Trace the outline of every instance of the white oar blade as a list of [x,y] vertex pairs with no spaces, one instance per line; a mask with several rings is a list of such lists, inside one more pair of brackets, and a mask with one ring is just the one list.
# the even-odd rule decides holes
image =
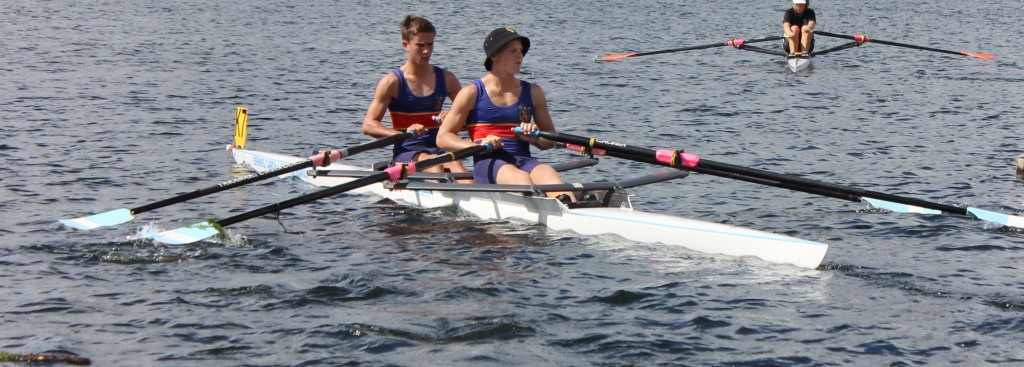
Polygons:
[[176,245],[182,245],[197,242],[216,235],[220,232],[215,227],[207,222],[199,223],[171,230],[150,234],[146,236],[158,242]]
[[998,223],[1007,226],[1020,228],[1024,228],[1024,217],[1011,215],[975,208],[967,208],[967,212],[982,220]]
[[942,212],[938,210],[931,209],[910,205],[897,203],[888,201],[865,197],[862,197],[861,200],[874,207],[892,212],[905,213],[928,214],[941,214]]
[[68,219],[60,219],[59,221],[64,225],[68,227],[80,230],[89,230],[105,226],[112,226],[122,224],[133,220],[133,215],[129,209],[122,208],[115,210],[83,217]]

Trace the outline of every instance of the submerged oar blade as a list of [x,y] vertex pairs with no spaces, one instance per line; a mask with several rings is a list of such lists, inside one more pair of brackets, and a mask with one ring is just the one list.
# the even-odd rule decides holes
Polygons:
[[197,242],[215,236],[221,232],[213,225],[208,222],[202,222],[191,225],[171,230],[151,234],[144,236],[155,241],[168,244],[181,245]]
[[89,230],[101,227],[119,225],[130,221],[134,218],[131,210],[124,208],[83,217],[68,219],[60,219],[59,221],[64,225],[68,227],[80,230]]
[[961,52],[962,55],[974,57],[989,60],[995,60],[995,56],[992,55],[987,53],[977,53],[965,52]]
[[931,214],[941,214],[941,211],[922,207],[898,203],[866,197],[862,197],[861,200],[866,203],[867,203],[873,207],[893,212],[902,213]]
[[634,52],[635,53],[629,53],[609,54],[604,56],[600,58],[600,60],[605,61],[613,61],[635,56],[638,54]]
[[1006,226],[1020,228],[1024,228],[1024,217],[1011,215],[975,208],[968,208],[967,211],[974,216],[982,220],[998,223]]

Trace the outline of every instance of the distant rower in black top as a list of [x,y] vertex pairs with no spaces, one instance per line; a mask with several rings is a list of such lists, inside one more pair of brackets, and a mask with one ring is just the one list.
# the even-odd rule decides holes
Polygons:
[[809,0],[793,0],[792,8],[787,10],[784,16],[783,24],[785,39],[783,46],[784,51],[791,54],[809,55],[813,50],[814,42],[812,33],[816,23],[816,18],[814,10],[810,9]]

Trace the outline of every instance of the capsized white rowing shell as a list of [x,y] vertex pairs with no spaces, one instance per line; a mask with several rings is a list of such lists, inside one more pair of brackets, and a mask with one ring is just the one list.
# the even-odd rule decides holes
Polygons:
[[[820,265],[828,248],[826,244],[804,240],[789,236],[745,228],[635,210],[627,199],[608,207],[570,208],[555,199],[505,192],[451,191],[438,190],[390,189],[384,184],[373,184],[351,192],[372,193],[399,202],[431,208],[457,205],[461,209],[485,219],[516,220],[542,224],[556,230],[569,230],[586,235],[614,234],[633,241],[680,246],[697,252],[743,257],[754,257],[774,263],[789,264],[812,269]],[[262,172],[299,161],[306,158],[251,150],[239,149],[228,146],[237,162]],[[325,175],[309,175],[304,170],[290,174],[317,186],[332,186],[349,181],[354,178]],[[370,170],[336,162],[330,166],[317,169],[335,171]]]

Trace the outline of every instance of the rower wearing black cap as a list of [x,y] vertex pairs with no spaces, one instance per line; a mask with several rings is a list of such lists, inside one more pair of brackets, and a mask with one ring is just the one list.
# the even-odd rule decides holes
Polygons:
[[[551,132],[555,130],[542,87],[515,78],[521,69],[523,60],[531,45],[529,38],[521,35],[513,28],[504,27],[493,30],[485,39],[483,46],[485,54],[484,66],[488,73],[460,91],[438,132],[438,146],[449,151],[455,151],[478,144],[489,146],[491,153],[474,157],[474,182],[523,185],[563,183],[557,172],[548,164],[542,163],[530,154],[530,144],[544,150],[555,146],[555,142],[531,135],[538,130]],[[549,192],[547,196],[558,197],[564,201],[575,200],[572,192]],[[464,129],[470,134],[470,140],[463,139],[457,134]],[[512,129],[521,128],[522,134],[516,134]]]

